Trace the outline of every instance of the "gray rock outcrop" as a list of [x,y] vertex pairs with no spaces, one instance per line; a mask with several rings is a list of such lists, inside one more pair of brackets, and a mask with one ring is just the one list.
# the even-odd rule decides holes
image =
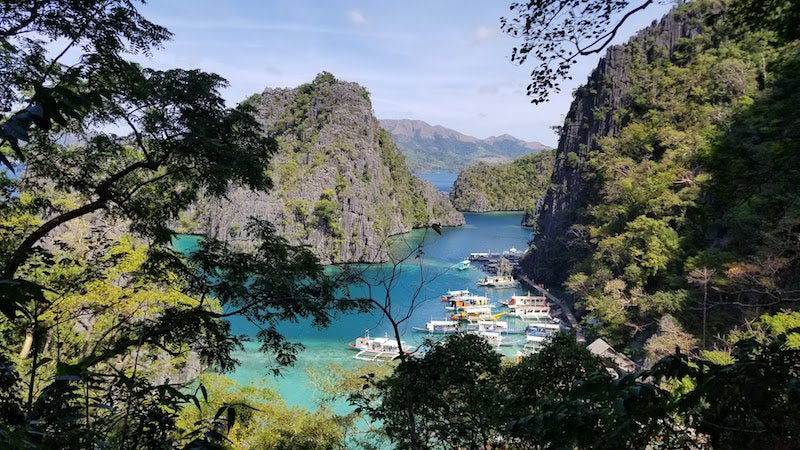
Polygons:
[[681,40],[694,38],[702,33],[704,17],[698,12],[677,15],[674,9],[660,21],[637,33],[627,44],[610,47],[590,76],[586,84],[577,90],[561,130],[550,187],[536,211],[537,231],[533,247],[522,261],[523,270],[533,279],[550,284],[560,284],[567,278],[569,267],[581,255],[571,243],[571,235],[577,232],[582,222],[583,209],[592,201],[595,191],[591,178],[586,180],[583,168],[593,151],[601,151],[598,143],[604,136],[616,136],[624,124],[619,118],[621,109],[631,106],[630,91],[630,73],[634,64],[648,64],[673,54]]
[[244,248],[251,245],[244,228],[250,216],[268,219],[290,243],[307,245],[313,248],[324,263],[381,261],[386,258],[388,236],[435,224],[442,226],[458,226],[464,223],[463,215],[454,209],[445,195],[426,182],[412,175],[388,133],[380,127],[373,114],[368,92],[358,84],[340,81],[323,72],[313,82],[294,89],[269,89],[247,100],[258,110],[257,116],[266,130],[277,139],[279,147],[268,169],[275,187],[267,193],[236,188],[224,199],[201,202],[187,216],[193,231],[234,242]]

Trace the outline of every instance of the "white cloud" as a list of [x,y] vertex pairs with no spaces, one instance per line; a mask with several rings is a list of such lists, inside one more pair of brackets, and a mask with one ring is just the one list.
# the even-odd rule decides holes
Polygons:
[[492,38],[495,34],[495,30],[486,26],[478,26],[474,32],[474,38],[478,41],[485,41]]
[[366,23],[366,19],[362,12],[355,10],[350,10],[347,14],[349,21],[355,25],[361,25]]

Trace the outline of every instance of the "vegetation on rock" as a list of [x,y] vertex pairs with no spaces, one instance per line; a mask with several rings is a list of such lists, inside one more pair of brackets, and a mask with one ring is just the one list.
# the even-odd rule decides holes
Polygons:
[[[168,31],[141,18],[133,2],[24,0],[0,4],[0,164],[0,448],[324,448],[382,444],[346,435],[360,418],[373,423],[359,434],[377,433],[401,448],[795,448],[800,438],[800,313],[792,310],[800,299],[800,133],[800,9],[790,0],[700,0],[684,4],[624,46],[613,47],[588,84],[577,91],[556,155],[535,155],[507,165],[466,170],[462,181],[498,204],[522,186],[501,184],[512,176],[471,179],[472,173],[536,173],[535,198],[547,186],[547,193],[537,209],[541,232],[523,265],[538,279],[562,282],[576,300],[592,333],[625,347],[646,368],[624,375],[562,331],[537,353],[506,362],[477,334],[458,334],[425,346],[423,354],[400,354],[396,365],[312,373],[326,397],[315,415],[286,407],[269,388],[238,385],[222,375],[237,366],[234,351],[243,347],[227,318],[236,316],[257,325],[260,350],[270,355],[274,372],[293,362],[301,345],[287,341],[279,328],[287,320],[324,328],[338,312],[367,311],[369,303],[340,297],[355,280],[347,269],[324,271],[323,261],[378,260],[386,236],[417,227],[463,223],[463,219],[432,186],[414,178],[390,136],[372,116],[368,91],[324,73],[297,89],[270,90],[230,109],[219,94],[225,80],[199,70],[148,70],[125,59],[152,50],[170,36]],[[382,282],[387,302],[370,301],[387,315],[400,341],[398,326],[410,317],[392,318],[391,292],[397,265]],[[208,232],[184,253],[175,248],[177,227]],[[355,409],[347,417],[334,417],[328,406],[346,390]],[[532,3],[534,25],[554,7],[576,9],[564,2]],[[628,1],[610,6],[594,0],[582,12],[607,17]],[[540,177],[552,158],[554,169],[549,184]],[[59,61],[69,51],[79,53],[70,66]],[[418,247],[407,256],[421,263],[424,250]],[[603,22],[584,31],[602,35]]]
[[511,162],[492,165],[482,164],[470,166],[460,172],[450,194],[451,201],[458,210],[479,212],[492,211],[524,211],[528,212],[536,210],[549,185],[553,163],[553,151],[544,150],[539,153],[523,156]]
[[[185,221],[199,225],[193,231],[229,240],[230,230],[243,224],[252,213],[275,224],[280,234],[292,243],[310,245],[325,263],[362,261],[373,262],[385,259],[388,236],[431,225],[454,226],[463,224],[463,217],[454,210],[447,199],[426,182],[413,176],[391,138],[372,115],[369,97],[360,85],[337,80],[330,73],[322,72],[312,82],[293,89],[267,89],[263,94],[250,97],[245,103],[255,108],[262,126],[278,141],[278,150],[267,169],[278,188],[270,192],[258,193],[236,188],[223,200],[200,201]],[[233,241],[245,248],[249,247],[248,236],[240,234]]]
[[[596,81],[578,91],[572,113],[596,145],[581,148],[566,123],[550,190],[540,211],[540,229],[532,254],[522,263],[537,279],[556,283],[568,275],[565,285],[586,312],[596,332],[614,344],[631,344],[633,352],[640,352],[642,343],[656,331],[656,324],[668,313],[695,336],[718,337],[700,343],[705,346],[725,345],[718,336],[761,313],[794,305],[800,254],[796,250],[800,170],[794,155],[800,144],[796,128],[800,59],[798,41],[783,39],[764,24],[753,32],[731,27],[734,13],[720,14],[725,5],[719,2],[699,1],[680,6],[659,24],[643,32],[624,46],[609,50],[609,55],[625,60],[616,81]],[[576,105],[601,101],[614,103],[594,117],[582,116]],[[681,26],[685,37],[663,40]],[[611,128],[598,128],[598,123],[612,123]],[[566,162],[574,152],[577,163]]]

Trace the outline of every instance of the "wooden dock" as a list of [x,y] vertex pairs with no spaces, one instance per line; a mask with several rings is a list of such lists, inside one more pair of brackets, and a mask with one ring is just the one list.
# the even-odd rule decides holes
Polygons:
[[570,325],[576,334],[576,340],[579,342],[585,342],[585,338],[583,332],[582,327],[576,318],[571,308],[561,299],[553,295],[549,291],[542,287],[533,283],[530,279],[522,275],[517,275],[517,278],[524,283],[540,292],[544,296],[551,301],[557,304],[567,319]]

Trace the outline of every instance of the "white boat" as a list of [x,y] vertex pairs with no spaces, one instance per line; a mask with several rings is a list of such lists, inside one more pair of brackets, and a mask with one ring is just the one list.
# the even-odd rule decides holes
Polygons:
[[367,331],[364,337],[357,338],[354,343],[348,343],[350,347],[359,351],[353,358],[366,361],[385,361],[392,360],[398,357],[403,353],[408,353],[407,349],[409,348],[405,341],[401,341],[401,347],[399,347],[396,339],[387,337],[377,338],[370,337]]
[[498,347],[503,344],[503,338],[501,333],[492,331],[479,331],[475,333],[480,336],[486,340],[491,346]]
[[445,293],[445,297],[450,298],[463,296],[470,295],[470,291],[468,290],[450,290]]
[[503,257],[517,259],[521,258],[524,253],[524,252],[513,247],[508,250],[502,253]]
[[546,297],[542,296],[523,295],[518,296],[514,295],[509,302],[505,303],[507,307],[513,310],[508,314],[524,319],[531,319],[535,320],[550,319],[550,309]]
[[469,260],[464,260],[460,262],[457,267],[459,271],[463,271],[469,269],[471,264]]
[[491,346],[495,347],[506,346],[511,346],[516,345],[520,342],[516,341],[508,341],[504,335],[499,331],[482,330],[478,331],[474,331],[473,333],[485,339]]
[[529,325],[526,334],[526,343],[536,343],[541,344],[561,330],[560,324],[543,322]]
[[459,332],[459,322],[452,320],[432,320],[429,322],[427,322],[425,328],[415,327],[412,328],[416,331],[423,332],[427,332],[433,334],[451,334]]
[[502,288],[511,288],[518,287],[520,283],[511,276],[496,276],[494,277],[485,277],[484,279],[477,282],[478,285],[483,287]]
[[459,308],[460,310],[469,315],[475,315],[492,314],[493,305],[470,305]]
[[508,322],[504,321],[478,320],[477,323],[478,331],[504,332],[508,332],[509,329]]
[[523,356],[538,352],[547,340],[561,330],[561,326],[556,323],[543,322],[543,323],[532,324],[528,326],[525,343],[522,350],[517,353]]
[[478,331],[495,331],[499,332],[504,335],[509,334],[525,334],[526,330],[523,328],[515,328],[513,329],[509,327],[509,323],[505,321],[500,321],[496,320],[497,316],[496,314],[494,320],[478,320],[475,326],[476,326]]
[[470,290],[448,290],[441,298],[441,302],[446,302],[458,298],[471,295]]
[[469,260],[472,261],[485,261],[490,259],[490,253],[477,252],[475,253],[471,253],[469,256]]
[[452,311],[464,309],[468,307],[481,306],[489,306],[489,299],[484,296],[473,295],[464,295],[453,298],[449,300],[449,304],[444,308]]

